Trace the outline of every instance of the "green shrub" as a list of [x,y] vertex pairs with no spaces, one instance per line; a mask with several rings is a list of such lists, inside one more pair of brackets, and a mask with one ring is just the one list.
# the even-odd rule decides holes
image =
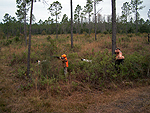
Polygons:
[[[94,58],[92,63],[94,63],[94,65],[90,65],[90,67],[89,71],[91,74],[90,73],[91,77],[91,82],[93,79],[95,83],[98,83],[100,79],[105,79],[110,80],[112,79],[112,75],[116,74],[115,73],[114,68],[114,64],[113,60],[114,62],[112,55],[111,57],[111,53],[110,55],[107,50],[105,52],[101,53],[97,53],[96,57],[97,55],[97,57]],[[93,78],[94,77],[96,78]]]
[[143,56],[142,64],[143,70],[144,68],[143,75],[149,77],[150,77],[150,71],[149,73],[150,69],[150,54],[148,52],[147,54]]
[[6,37],[7,36],[3,35],[3,39],[6,39]]
[[51,36],[48,36],[46,39],[49,41],[51,38]]
[[51,85],[55,83],[57,81],[53,78],[49,78],[46,76],[47,77],[43,77],[43,79],[39,79],[39,81],[38,81],[40,85],[44,86],[45,85]]
[[49,40],[50,44],[45,44],[47,43],[42,44],[42,45],[44,49],[43,49],[41,54],[44,56],[46,57],[44,58],[46,58],[53,55],[53,54],[57,54],[58,50],[55,40],[51,39]]
[[73,51],[76,52],[80,51],[81,47],[80,45],[76,44],[75,44],[73,48]]
[[84,31],[83,33],[86,37],[88,33]]
[[105,48],[111,49],[112,47],[112,46],[111,42],[109,42],[105,41],[104,49]]
[[19,69],[18,67],[18,77],[20,78],[25,77],[26,69],[24,67],[20,67]]
[[[131,80],[142,79],[146,77],[150,67],[150,56],[149,54],[145,56],[135,52],[134,54],[129,55],[126,57],[125,58],[124,63],[117,66],[119,68],[116,68],[115,63],[114,56],[113,56],[106,50],[102,53],[95,53],[95,55],[92,60],[92,63],[80,61],[76,62],[71,62],[69,66],[69,69],[71,73],[75,78],[75,79],[83,82],[88,82],[97,85],[102,85],[103,83],[103,86],[112,81],[120,82],[124,80],[129,81],[127,80]],[[144,59],[146,60],[143,60]]]
[[19,64],[17,63],[22,64],[23,64],[27,62],[27,53],[23,52],[22,53],[21,55],[18,55],[14,53],[12,54],[12,58],[10,64],[10,66],[13,66],[15,64]]
[[106,35],[107,33],[108,35],[108,31],[107,31],[102,32]]
[[69,67],[68,68],[68,72],[71,73],[72,71],[76,72],[79,67],[79,62],[75,59],[71,59],[71,62],[69,59],[68,63]]
[[76,79],[80,81],[89,82],[95,84],[99,84],[100,81],[104,79],[104,80],[106,79],[110,80],[114,74],[115,73],[114,68],[114,63],[112,61],[112,57],[110,57],[110,55],[107,50],[103,53],[95,53],[95,55],[92,60],[93,60],[92,63],[88,62],[81,61],[81,60],[76,63],[76,62],[73,62],[73,64],[75,63],[75,65],[71,66],[73,72],[74,70],[74,75]]
[[70,58],[78,58],[78,56],[77,52],[73,52],[75,53],[69,53],[67,56]]
[[51,62],[46,61],[47,62],[43,62],[39,65],[41,65],[41,73],[45,78],[47,74],[48,77],[50,77],[51,68],[50,63]]
[[5,35],[4,32],[1,31],[0,34],[0,39],[5,39]]
[[141,33],[139,32],[138,31],[137,36],[141,36]]
[[[145,68],[148,66],[149,61],[148,60],[144,61],[146,60],[142,60],[147,56],[144,56],[136,52],[134,54],[130,55],[127,56],[125,60],[123,65],[121,67],[121,76],[124,78],[132,80],[137,79],[141,79],[145,78],[147,74],[145,73],[148,71],[145,71],[149,68]],[[150,59],[150,55],[148,55],[148,59]]]
[[136,44],[134,46],[134,50],[137,51],[143,50],[144,49],[142,45]]
[[46,35],[46,31],[44,29],[42,32],[42,35]]
[[9,39],[5,41],[4,40],[3,45],[7,46],[11,44],[13,42],[11,41],[13,40]]
[[16,42],[20,41],[19,37],[17,35],[14,39],[15,43]]

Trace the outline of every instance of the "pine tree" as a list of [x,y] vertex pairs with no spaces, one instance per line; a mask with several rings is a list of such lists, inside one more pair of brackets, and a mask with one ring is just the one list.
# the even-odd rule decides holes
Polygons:
[[59,14],[61,14],[61,11],[62,7],[60,2],[56,1],[57,2],[53,2],[53,3],[49,5],[51,6],[47,9],[50,11],[51,15],[52,16],[56,16],[56,21],[55,19],[56,23],[56,38],[58,38],[58,24],[57,23],[59,18]]
[[92,0],[87,0],[86,5],[85,7],[84,5],[84,10],[85,14],[88,14],[89,22],[89,26],[88,27],[89,31],[89,35],[90,37],[91,29],[91,25],[90,27],[91,23],[90,25],[90,19],[93,13],[92,14],[93,8]]
[[131,7],[129,3],[130,2],[126,2],[122,4],[124,5],[121,7],[122,11],[122,15],[121,18],[125,20],[124,21],[126,25],[126,35],[127,33],[127,25],[128,17],[130,16],[131,12]]
[[144,2],[140,0],[131,0],[132,13],[133,11],[135,13],[136,21],[135,19],[136,25],[136,34],[137,36],[138,28],[138,16],[139,12],[137,12],[145,7],[146,6],[139,6]]

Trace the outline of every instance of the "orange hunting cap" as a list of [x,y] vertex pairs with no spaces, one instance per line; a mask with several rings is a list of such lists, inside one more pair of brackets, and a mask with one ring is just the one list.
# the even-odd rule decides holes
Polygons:
[[67,56],[64,54],[61,56],[65,58]]

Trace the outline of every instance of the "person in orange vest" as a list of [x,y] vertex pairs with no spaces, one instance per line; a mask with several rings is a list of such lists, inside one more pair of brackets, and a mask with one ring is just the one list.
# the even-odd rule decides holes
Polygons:
[[62,62],[62,64],[64,68],[64,75],[66,75],[67,74],[68,62],[66,55],[67,54],[63,54],[63,56],[62,54],[60,58],[59,58]]
[[116,59],[115,64],[116,66],[116,64],[121,65],[119,64],[123,63],[123,61],[125,57],[123,56],[121,51],[120,48],[116,48],[115,51],[116,56],[115,61]]

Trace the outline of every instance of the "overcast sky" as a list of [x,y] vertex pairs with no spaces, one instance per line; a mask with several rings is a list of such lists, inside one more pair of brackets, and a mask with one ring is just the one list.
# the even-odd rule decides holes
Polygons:
[[[63,7],[61,11],[62,11],[60,19],[65,14],[67,14],[68,18],[70,18],[70,0],[47,0],[48,5],[42,3],[43,2],[38,2],[34,3],[33,8],[33,13],[36,19],[36,23],[37,22],[41,19],[43,21],[47,20],[49,16],[50,17],[51,16],[48,10],[47,9],[49,6],[49,4],[53,3],[55,1],[59,1]],[[7,12],[11,17],[15,17],[17,20],[17,15],[16,17],[15,13],[17,9],[16,6],[16,0],[0,0],[0,22],[3,22],[4,16]],[[104,0],[98,4],[97,7],[97,11],[102,8],[102,9],[99,13],[103,16],[111,15],[112,11],[110,10],[112,9],[111,4],[111,0]],[[143,2],[142,6],[145,6],[145,8],[139,11],[140,15],[140,17],[144,19],[145,20],[149,19],[148,18],[147,14],[149,9],[150,9],[150,0],[142,0]],[[129,2],[132,0],[116,0],[116,14],[121,16],[121,8],[125,2]],[[73,4],[73,12],[78,4],[79,4],[83,9],[86,4],[86,0],[72,0]]]

